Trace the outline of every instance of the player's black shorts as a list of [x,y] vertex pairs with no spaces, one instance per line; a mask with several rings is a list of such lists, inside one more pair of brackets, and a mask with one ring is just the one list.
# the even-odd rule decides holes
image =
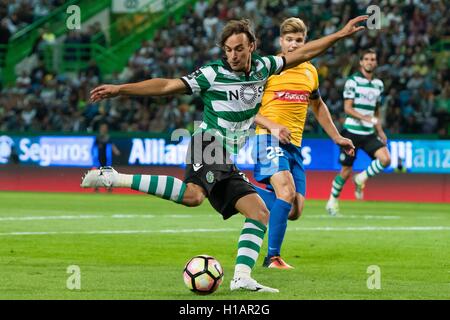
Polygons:
[[355,147],[355,156],[351,156],[345,153],[345,152],[341,147],[339,159],[341,165],[346,166],[352,166],[356,158],[356,154],[358,149],[363,149],[372,159],[376,159],[374,155],[377,150],[381,148],[386,146],[375,133],[368,135],[360,135],[352,133],[345,129],[341,131],[341,135],[346,138],[351,139]]
[[254,188],[247,178],[234,164],[230,163],[230,155],[225,149],[220,141],[216,140],[214,136],[202,134],[203,139],[199,139],[199,135],[193,136],[187,153],[185,177],[184,183],[193,183],[200,186],[206,191],[209,201],[216,211],[222,214],[223,218],[227,219],[238,212],[235,207],[237,201],[244,196],[256,192]]

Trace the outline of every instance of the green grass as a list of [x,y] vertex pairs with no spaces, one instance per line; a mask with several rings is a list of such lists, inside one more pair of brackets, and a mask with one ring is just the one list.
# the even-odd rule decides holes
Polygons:
[[[0,192],[0,299],[212,299],[450,299],[450,205],[373,202],[341,202],[341,217],[328,217],[324,210],[325,202],[308,200],[302,218],[289,224],[282,253],[287,262],[295,266],[294,270],[285,271],[262,268],[262,253],[252,274],[259,282],[281,289],[279,294],[231,292],[228,287],[233,271],[238,239],[244,218],[238,214],[225,222],[207,203],[197,208],[188,208],[148,196],[105,194],[65,194]],[[189,258],[202,252],[218,258],[224,268],[225,281],[216,293],[208,296],[197,296],[186,288],[182,280],[182,268]],[[70,275],[66,271],[69,265],[78,265],[81,271],[81,290],[68,290],[65,283]],[[381,270],[381,290],[368,290],[367,285],[367,267],[377,265]],[[267,245],[265,241],[261,252],[266,253]],[[29,234],[34,232],[47,232],[50,234]],[[195,229],[206,229],[200,233]],[[48,219],[56,216],[60,219]]]

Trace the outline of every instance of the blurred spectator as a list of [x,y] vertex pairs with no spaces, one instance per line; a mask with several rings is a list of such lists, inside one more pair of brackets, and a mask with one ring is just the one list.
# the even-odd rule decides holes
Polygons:
[[95,142],[95,146],[97,154],[98,166],[112,166],[112,155],[121,155],[119,150],[113,142],[112,144],[109,133],[109,128],[107,123],[101,123],[98,129],[98,133]]
[[[68,47],[64,52],[63,58],[67,61],[84,60],[88,66],[75,75],[58,74],[53,76],[41,63],[28,73],[20,73],[15,88],[7,89],[0,97],[0,130],[46,130],[97,131],[100,124],[106,122],[111,130],[130,131],[170,131],[180,128],[192,129],[192,122],[202,118],[203,105],[197,96],[168,97],[155,99],[130,97],[122,97],[95,104],[89,102],[89,91],[100,82],[117,83],[134,82],[157,77],[176,78],[191,72],[207,62],[221,58],[222,53],[216,38],[225,22],[230,19],[252,18],[258,39],[258,51],[262,54],[278,54],[279,25],[286,18],[294,15],[303,19],[309,26],[308,40],[312,40],[339,29],[348,19],[365,11],[366,2],[354,1],[333,1],[317,0],[299,3],[291,0],[250,1],[232,0],[226,2],[215,0],[210,1],[198,0],[180,21],[170,20],[168,26],[157,31],[152,39],[144,40],[138,50],[129,58],[127,66],[120,72],[112,75],[102,75],[88,48],[81,51]],[[437,133],[443,137],[448,136],[450,108],[449,53],[439,48],[440,41],[449,35],[450,9],[444,0],[434,1],[382,2],[384,17],[381,30],[362,32],[340,42],[312,62],[318,69],[322,97],[327,104],[337,127],[341,127],[344,117],[342,91],[345,80],[359,66],[359,51],[373,45],[378,51],[378,76],[384,81],[386,90],[380,111],[386,131],[391,134],[402,133]],[[27,15],[14,15],[20,7],[35,16],[56,4],[52,1],[34,0],[34,11],[16,1],[0,0],[7,5],[5,10],[0,4],[0,43],[24,24]],[[70,44],[84,44],[97,43],[105,47],[108,41],[98,22],[82,32],[70,31],[63,43]],[[320,128],[313,116],[308,116],[305,131],[318,132]],[[43,35],[37,46],[52,40]],[[27,96],[32,97],[29,104],[21,103]]]

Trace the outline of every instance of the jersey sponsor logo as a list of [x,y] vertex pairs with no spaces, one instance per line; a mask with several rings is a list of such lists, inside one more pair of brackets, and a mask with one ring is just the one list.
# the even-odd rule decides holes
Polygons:
[[[245,86],[241,86],[240,91],[240,96],[243,102],[249,105],[253,104],[255,101],[257,97],[261,96],[262,87],[259,87],[261,90],[257,90],[259,89],[254,85],[249,85]],[[260,91],[261,91],[261,92],[257,92]]]
[[257,99],[262,97],[263,91],[264,93],[264,87],[262,86],[248,85],[242,85],[239,90],[232,91],[228,91],[228,95],[229,101],[236,100],[240,100],[245,103],[245,104],[250,105],[254,104]]
[[275,100],[278,100],[292,102],[307,103],[309,102],[309,98],[310,92],[306,91],[286,90],[284,91],[276,91],[275,94]]

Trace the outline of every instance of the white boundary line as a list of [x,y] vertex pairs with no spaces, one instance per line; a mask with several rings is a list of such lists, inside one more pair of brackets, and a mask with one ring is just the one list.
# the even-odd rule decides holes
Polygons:
[[[206,229],[173,229],[151,230],[105,230],[83,231],[63,231],[33,232],[18,232],[0,233],[0,236],[14,236],[37,235],[77,235],[81,234],[90,235],[98,235],[105,234],[103,235],[128,234],[161,234],[184,233],[203,233],[226,232],[239,232],[239,228]],[[386,227],[362,226],[364,227],[319,227],[291,228],[288,230],[301,231],[314,231],[312,232],[323,231],[327,232],[332,231],[450,231],[450,226],[418,226]]]
[[[0,217],[0,222],[5,221],[25,221],[48,220],[74,220],[97,219],[103,219],[107,218],[118,219],[140,219],[153,218],[157,217],[156,215],[146,214],[114,214],[112,215],[64,215],[42,216],[18,216]],[[340,215],[333,217],[326,215],[310,215],[303,218],[310,219],[349,219],[372,220],[394,220],[401,219],[401,216],[365,215]],[[173,214],[171,215],[158,215],[158,218],[191,218],[195,216],[188,214]],[[208,215],[208,217],[217,217],[217,215]]]
[[[0,222],[5,221],[23,221],[46,220],[73,220],[96,219],[102,219],[106,218],[119,219],[132,219],[137,218],[142,219],[155,218],[155,215],[141,214],[115,214],[111,215],[67,215],[45,216],[22,216],[0,217]],[[170,218],[190,218],[194,216],[190,215],[165,215],[165,217]]]

